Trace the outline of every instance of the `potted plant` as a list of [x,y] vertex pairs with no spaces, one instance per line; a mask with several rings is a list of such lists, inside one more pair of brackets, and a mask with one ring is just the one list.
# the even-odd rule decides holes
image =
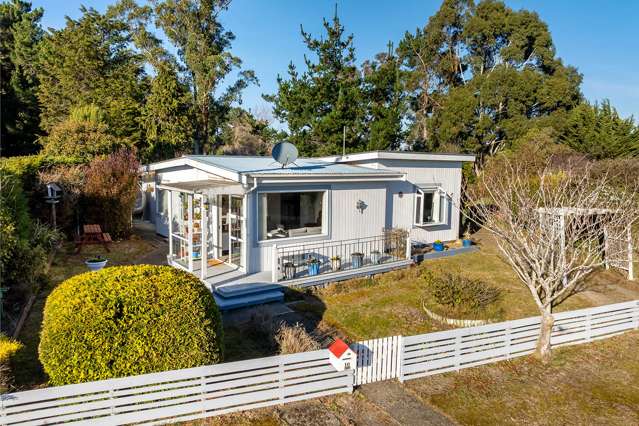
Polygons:
[[437,240],[433,243],[433,247],[434,251],[436,251],[440,252],[444,251],[444,245],[442,241],[441,240]]
[[379,264],[381,260],[381,254],[379,250],[374,250],[370,252],[371,263],[374,264]]
[[296,272],[296,267],[294,263],[290,262],[286,262],[283,266],[284,275],[285,279],[291,279],[295,278]]
[[470,233],[468,229],[467,229],[463,235],[462,243],[463,247],[468,247],[472,246],[471,234]]
[[333,256],[330,258],[331,262],[332,271],[337,271],[341,270],[341,257],[337,255],[335,256]]
[[90,271],[96,271],[100,270],[105,267],[108,261],[109,260],[101,257],[103,256],[98,255],[97,256],[90,258],[85,261],[85,265],[88,267]]
[[364,255],[362,253],[358,252],[353,252],[351,255],[351,259],[352,267],[355,268],[360,268],[363,264],[363,259]]
[[317,275],[319,274],[320,266],[320,260],[314,257],[309,257],[307,260],[308,272],[310,277],[311,276]]

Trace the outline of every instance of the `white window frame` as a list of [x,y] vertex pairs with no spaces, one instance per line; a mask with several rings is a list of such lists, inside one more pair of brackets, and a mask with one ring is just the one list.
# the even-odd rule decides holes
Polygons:
[[[312,241],[325,239],[329,237],[330,231],[330,216],[331,203],[330,188],[289,189],[277,189],[266,189],[258,191],[257,198],[257,212],[256,216],[257,222],[256,226],[257,242],[261,245],[268,245],[292,242],[298,240],[304,241],[308,240]],[[281,238],[262,238],[261,231],[262,210],[261,203],[262,195],[272,193],[307,193],[310,192],[323,192],[322,203],[322,232],[318,234],[313,234],[305,236],[300,236]]]
[[[413,208],[414,225],[420,227],[441,225],[447,223],[448,195],[441,187],[437,186],[438,187],[424,188],[416,187],[414,199],[415,200]],[[429,222],[423,222],[424,204],[426,199],[425,194],[433,194],[432,203],[433,220]],[[419,213],[419,218],[417,214],[417,207],[420,206]],[[441,217],[443,212],[443,217]]]

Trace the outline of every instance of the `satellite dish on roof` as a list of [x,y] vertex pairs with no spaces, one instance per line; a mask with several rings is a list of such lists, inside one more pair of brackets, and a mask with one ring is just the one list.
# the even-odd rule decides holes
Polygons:
[[272,149],[271,155],[275,161],[281,164],[283,168],[292,163],[298,158],[298,151],[296,147],[292,144],[288,142],[278,142]]

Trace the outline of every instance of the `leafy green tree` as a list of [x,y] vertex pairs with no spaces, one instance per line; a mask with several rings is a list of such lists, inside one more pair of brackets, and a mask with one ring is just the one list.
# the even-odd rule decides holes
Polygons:
[[217,135],[231,104],[241,101],[241,92],[248,84],[258,82],[253,72],[249,70],[241,71],[237,80],[216,96],[216,91],[220,90],[223,81],[231,72],[240,69],[242,63],[240,58],[232,54],[230,50],[231,44],[235,37],[232,32],[225,30],[219,19],[219,14],[228,8],[230,0],[153,0],[156,26],[163,30],[170,41],[177,49],[178,55],[188,74],[196,115],[196,136],[194,146],[194,153],[214,152],[218,146]]
[[495,153],[534,126],[558,126],[568,111],[581,102],[580,83],[582,78],[573,67],[565,66],[556,56],[551,36],[546,24],[535,13],[524,10],[515,11],[496,0],[484,0],[475,5],[471,0],[445,0],[436,14],[431,17],[424,28],[406,34],[398,49],[407,73],[406,83],[409,91],[411,111],[411,142],[414,149],[435,149],[447,143],[456,145],[463,151],[479,154],[479,165],[485,156]]
[[323,24],[327,37],[318,39],[301,29],[302,38],[309,51],[317,57],[317,63],[305,56],[306,71],[300,75],[293,63],[289,63],[288,80],[278,76],[278,90],[276,94],[264,95],[264,99],[273,103],[275,117],[288,124],[291,142],[295,143],[303,155],[324,155],[342,153],[343,133],[345,129],[345,143],[347,152],[357,152],[365,149],[366,143],[364,135],[366,114],[361,75],[355,63],[355,53],[353,45],[353,35],[346,36],[336,12],[331,22],[324,20]]
[[96,105],[72,108],[69,118],[56,124],[51,130],[48,136],[42,138],[43,154],[48,155],[59,155],[85,159],[90,159],[95,155],[112,153],[115,149],[129,145],[126,139],[119,139],[113,135],[106,121],[105,114]]
[[42,106],[41,123],[44,130],[50,131],[59,123],[65,120],[73,107],[95,104],[104,112],[112,136],[138,144],[142,137],[139,122],[145,94],[148,89],[143,56],[132,48],[132,36],[128,23],[119,17],[113,9],[108,9],[105,14],[83,7],[81,16],[77,21],[67,17],[66,26],[59,30],[53,30],[46,36],[41,44],[38,75],[41,84],[38,89],[38,98]]
[[399,60],[393,51],[392,44],[388,43],[388,53],[381,53],[377,55],[374,61],[366,61],[363,66],[364,76],[364,96],[367,103],[367,119],[368,135],[367,150],[378,150],[399,149],[404,139],[404,132],[402,122],[406,113],[404,91],[402,81],[402,73]]
[[1,115],[0,136],[2,140],[2,154],[5,156],[31,154],[37,151],[38,147],[36,141],[39,131],[39,108],[36,93],[38,82],[36,74],[36,58],[38,45],[42,38],[43,32],[39,22],[43,14],[43,8],[32,9],[31,3],[20,0],[14,0],[0,4],[0,77]]
[[190,153],[192,148],[191,143],[193,136],[191,97],[188,85],[180,79],[175,68],[166,62],[159,66],[156,74],[151,81],[150,90],[142,112],[142,123],[146,142],[141,153],[142,158],[147,161],[158,161],[174,157],[182,153]]
[[585,153],[597,159],[607,159],[639,155],[639,127],[635,123],[633,117],[622,119],[608,100],[604,100],[601,104],[593,104],[583,103],[572,110],[560,135],[560,141],[580,152]]

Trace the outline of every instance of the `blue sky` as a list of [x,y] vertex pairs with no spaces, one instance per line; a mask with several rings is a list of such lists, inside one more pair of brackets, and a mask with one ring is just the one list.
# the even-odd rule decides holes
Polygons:
[[[582,90],[588,100],[598,101],[608,97],[623,116],[633,115],[639,120],[639,57],[637,45],[639,2],[615,0],[606,2],[599,0],[506,0],[507,4],[515,9],[525,8],[537,12],[549,26],[559,55],[566,63],[576,66],[584,76]],[[301,24],[313,34],[321,34],[322,17],[332,17],[335,5],[335,0],[273,0],[234,0],[229,11],[222,16],[225,26],[237,35],[232,51],[243,59],[245,68],[254,69],[260,81],[260,86],[247,89],[244,94],[244,106],[260,113],[268,110],[268,104],[261,99],[261,93],[272,93],[277,89],[276,78],[278,74],[285,74],[289,61],[302,65],[306,51],[302,43],[299,30]],[[405,32],[423,26],[440,5],[440,0],[350,1],[338,1],[339,15],[347,31],[354,34],[357,59],[359,63],[384,49],[389,40],[397,44]],[[34,6],[42,6],[45,10],[43,26],[58,28],[63,26],[65,14],[75,19],[80,15],[79,7],[83,4],[101,11],[114,1],[102,0],[32,0]]]

